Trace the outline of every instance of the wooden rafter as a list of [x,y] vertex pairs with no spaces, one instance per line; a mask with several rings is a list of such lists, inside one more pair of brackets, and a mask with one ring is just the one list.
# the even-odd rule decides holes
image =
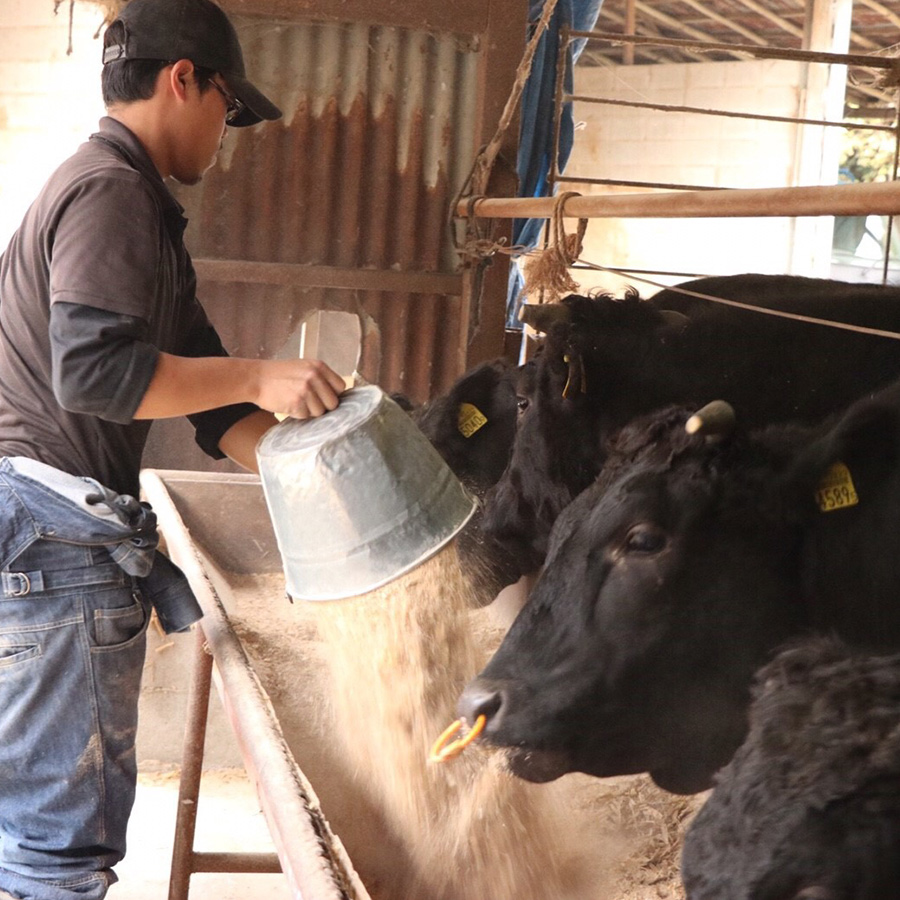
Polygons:
[[[803,37],[803,19],[807,4],[802,0],[795,0],[787,6],[782,0],[632,0],[637,12],[635,31],[638,35],[678,38],[717,43],[740,43],[774,47],[797,48]],[[882,54],[887,43],[894,44],[900,24],[900,0],[855,0],[851,38],[852,52],[858,54]],[[715,57],[702,55],[687,48],[655,48],[644,45],[633,51],[643,63],[688,62],[708,62],[714,58],[730,58],[724,50]],[[847,87],[847,102],[860,106],[882,105],[893,107],[896,103],[896,90],[880,88],[877,84],[855,82],[851,77]],[[627,0],[605,0],[600,12],[599,30],[628,32],[625,17]],[[582,58],[585,65],[620,61],[623,48],[589,44]]]

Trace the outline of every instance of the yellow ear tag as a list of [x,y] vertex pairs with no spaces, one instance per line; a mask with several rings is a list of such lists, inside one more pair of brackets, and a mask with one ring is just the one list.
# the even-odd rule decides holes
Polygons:
[[484,415],[478,408],[471,404],[467,403],[460,403],[458,410],[458,430],[464,437],[469,438],[488,421]]
[[816,500],[821,511],[826,512],[857,505],[859,501],[849,470],[843,462],[836,462],[827,471],[816,493]]

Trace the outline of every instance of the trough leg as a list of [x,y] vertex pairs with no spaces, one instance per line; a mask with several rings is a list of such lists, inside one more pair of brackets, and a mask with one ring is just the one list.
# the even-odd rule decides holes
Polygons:
[[195,628],[196,636],[196,648],[188,702],[187,718],[182,756],[182,762],[169,889],[168,900],[187,900],[194,859],[194,839],[207,721],[213,659],[205,644],[205,636],[202,626]]

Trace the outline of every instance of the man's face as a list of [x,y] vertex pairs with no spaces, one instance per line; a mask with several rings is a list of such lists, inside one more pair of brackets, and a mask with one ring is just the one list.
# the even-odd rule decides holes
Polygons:
[[226,130],[225,119],[229,107],[227,98],[221,91],[210,86],[202,93],[195,77],[188,87],[190,99],[187,111],[189,115],[186,123],[179,150],[173,162],[172,177],[183,184],[190,185],[198,183],[204,174],[215,162],[224,140]]

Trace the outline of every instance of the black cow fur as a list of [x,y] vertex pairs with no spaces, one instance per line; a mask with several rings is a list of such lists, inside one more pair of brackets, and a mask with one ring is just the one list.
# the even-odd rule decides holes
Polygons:
[[[661,787],[686,794],[707,788],[716,769],[727,763],[744,737],[752,674],[786,642],[807,633],[832,633],[871,652],[900,652],[900,383],[854,405],[837,422],[816,429],[779,425],[757,432],[737,431],[731,438],[712,443],[683,429],[690,410],[672,407],[631,423],[611,446],[609,462],[595,484],[568,506],[554,525],[546,565],[528,601],[486,669],[463,693],[459,712],[471,722],[480,712],[488,716],[484,739],[509,748],[512,771],[530,780],[546,780],[572,770],[602,776],[648,771]],[[858,504],[822,512],[815,499],[825,474],[836,461],[848,465],[858,497]]]
[[838,640],[826,638],[804,642],[783,652],[757,674],[748,737],[730,763],[717,775],[715,788],[689,829],[683,850],[682,873],[688,900],[883,900],[900,896],[900,657],[854,654]]
[[[850,332],[749,311],[683,295],[669,288],[644,301],[634,292],[619,300],[607,295],[566,297],[562,302],[571,314],[569,323],[550,326],[538,355],[532,388],[519,402],[524,407],[508,469],[486,499],[485,530],[514,552],[524,572],[538,568],[545,558],[550,528],[562,509],[595,479],[604,461],[604,441],[634,417],[675,402],[698,406],[716,396],[729,401],[747,426],[790,421],[814,423],[900,376],[900,340]],[[686,282],[681,288],[752,305],[892,332],[900,332],[900,287],[857,284],[798,277],[745,274]],[[688,318],[672,322],[663,311],[675,311]],[[568,398],[562,394],[569,381]]]

